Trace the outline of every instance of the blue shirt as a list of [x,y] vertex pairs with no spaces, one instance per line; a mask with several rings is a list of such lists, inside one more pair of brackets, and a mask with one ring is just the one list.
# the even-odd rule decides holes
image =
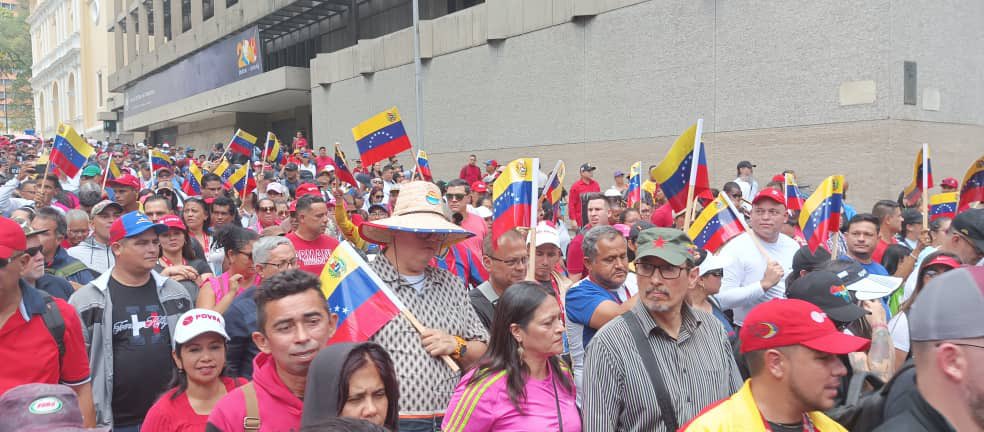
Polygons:
[[257,323],[257,309],[255,298],[256,286],[245,290],[236,296],[223,316],[225,320],[225,328],[230,339],[227,349],[226,365],[228,373],[232,376],[244,377],[248,379],[252,377],[254,357],[260,352],[252,339],[252,333],[258,330]]
[[611,301],[619,303],[618,297],[610,291],[596,284],[586,277],[577,284],[570,288],[566,294],[566,304],[565,308],[568,320],[583,326],[582,333],[582,347],[586,347],[598,329],[591,328],[589,324],[591,317],[598,306],[605,301]]

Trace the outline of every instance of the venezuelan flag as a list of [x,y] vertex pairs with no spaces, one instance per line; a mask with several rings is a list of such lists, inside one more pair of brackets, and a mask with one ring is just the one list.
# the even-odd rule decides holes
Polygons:
[[949,218],[955,217],[957,211],[958,193],[956,192],[947,192],[930,196],[929,209],[929,220],[933,220],[944,217]]
[[925,187],[930,188],[934,187],[928,144],[924,144],[917,154],[913,170],[913,181],[904,190],[904,195],[903,200],[905,204],[910,206],[915,204],[919,199],[923,191],[923,176],[925,175],[927,183]]
[[58,130],[53,147],[50,154],[50,162],[60,169],[69,177],[75,177],[87,160],[95,151],[89,144],[84,141],[70,125],[64,124],[59,124]]
[[237,130],[229,144],[229,152],[238,153],[246,156],[252,158],[253,147],[258,138],[240,129]]
[[693,167],[693,152],[698,139],[697,132],[697,123],[689,127],[675,142],[661,163],[651,170],[651,177],[659,184],[674,212],[683,211],[687,204],[688,187],[692,169],[696,168],[696,177],[694,187],[694,196],[705,195],[709,189],[709,181],[706,157],[703,144],[699,147],[697,167]]
[[970,208],[973,203],[977,203],[984,202],[984,157],[983,155],[970,166],[965,175],[960,190],[957,210],[961,212]]
[[517,227],[531,227],[531,207],[535,202],[536,191],[534,187],[535,177],[539,169],[539,158],[521,158],[510,162],[502,173],[493,184],[493,216],[492,235],[494,239],[510,229]]
[[285,160],[285,153],[280,141],[273,132],[268,132],[267,135],[265,149],[266,153],[264,157],[267,163],[274,164],[283,164]]
[[551,206],[552,210],[552,218],[553,222],[557,221],[559,217],[560,204],[559,204],[563,191],[562,185],[565,174],[565,163],[561,160],[559,160],[545,182],[541,199]]
[[239,194],[247,194],[257,187],[249,164],[247,163],[234,171],[229,177],[227,181],[227,185],[229,189],[234,189]]
[[342,242],[335,249],[325,265],[320,277],[322,291],[326,298],[330,311],[338,315],[338,320],[335,334],[328,343],[349,342],[361,342],[369,340],[375,333],[406,308],[400,300],[368,265],[348,242]]
[[696,246],[714,253],[729,240],[745,231],[745,227],[742,220],[743,216],[739,214],[727,199],[725,195],[721,194],[704,208],[687,232]]
[[109,160],[108,168],[107,172],[108,180],[113,180],[121,177],[122,173],[120,169],[111,157]]
[[233,170],[230,169],[230,162],[226,159],[222,159],[222,161],[213,169],[212,173],[218,175],[222,180],[224,184],[227,184],[231,175],[233,174]]
[[842,175],[835,175],[827,178],[820,184],[814,192],[803,204],[799,219],[799,223],[811,251],[815,251],[820,244],[825,244],[830,234],[839,230],[840,225],[843,187],[844,179]]
[[151,152],[151,167],[152,171],[156,171],[157,169],[166,167],[170,168],[173,164],[173,158],[159,150],[153,149]]
[[396,107],[382,112],[361,123],[352,129],[364,166],[370,166],[376,162],[411,148],[410,142]]
[[431,170],[429,166],[429,161],[426,153],[422,150],[418,150],[417,159],[418,172],[420,173],[423,180],[428,181],[433,181]]
[[802,209],[802,199],[798,187],[792,174],[787,173],[784,174],[785,180],[785,197],[787,209],[790,212]]
[[348,167],[345,155],[342,151],[339,144],[335,143],[335,150],[334,158],[335,166],[335,174],[338,179],[347,183],[355,188],[360,188],[357,181]]
[[629,181],[627,192],[627,206],[632,207],[637,203],[641,201],[641,194],[642,190],[641,185],[641,161],[637,161],[630,166]]
[[186,178],[184,183],[182,186],[182,190],[189,196],[197,196],[201,195],[201,190],[202,172],[198,166],[193,162],[189,162],[188,167],[189,174]]

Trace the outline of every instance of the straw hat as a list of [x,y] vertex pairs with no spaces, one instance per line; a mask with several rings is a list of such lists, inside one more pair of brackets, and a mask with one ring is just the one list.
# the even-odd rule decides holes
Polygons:
[[360,228],[360,234],[367,241],[378,244],[389,244],[392,240],[394,231],[401,231],[417,233],[432,233],[447,234],[448,238],[444,246],[449,246],[475,235],[448,221],[445,211],[439,188],[433,183],[421,181],[414,181],[403,184],[390,217],[371,222],[365,221]]

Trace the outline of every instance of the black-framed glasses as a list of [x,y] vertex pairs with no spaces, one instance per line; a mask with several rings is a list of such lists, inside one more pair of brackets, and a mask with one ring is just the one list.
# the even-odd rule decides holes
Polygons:
[[252,253],[251,251],[249,252],[240,251],[236,250],[235,253],[242,255],[251,260],[252,260]]
[[273,263],[269,262],[265,263],[262,263],[262,265],[267,265],[275,267],[279,270],[283,270],[285,267],[289,269],[297,266],[297,262],[298,262],[297,258],[292,258],[279,263]]
[[448,193],[444,196],[450,201],[458,201],[463,200],[466,196],[466,194],[456,194]]
[[373,195],[373,198],[378,199],[383,199],[384,197],[385,196],[381,194],[379,195]]
[[683,269],[682,267],[674,266],[658,266],[647,263],[640,262],[636,264],[636,272],[639,277],[651,277],[658,272],[661,278],[665,280],[670,280],[679,278],[682,273]]
[[34,247],[28,248],[22,252],[14,255],[13,257],[18,257],[22,255],[26,255],[32,257],[36,256],[37,254],[41,252],[42,248],[42,246],[36,246]]
[[527,256],[520,257],[507,260],[500,259],[492,256],[489,256],[490,259],[494,261],[500,262],[506,265],[506,266],[513,267],[521,265],[525,265],[529,262],[529,257]]

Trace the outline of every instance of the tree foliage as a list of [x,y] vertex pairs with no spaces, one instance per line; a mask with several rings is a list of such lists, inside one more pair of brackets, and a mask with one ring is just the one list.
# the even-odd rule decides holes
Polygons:
[[[34,127],[33,98],[29,78],[31,77],[32,51],[30,30],[26,20],[28,13],[26,2],[22,2],[15,11],[0,8],[0,75],[15,74],[17,78],[7,86],[8,98],[12,102],[8,105],[6,115],[9,120],[11,130],[20,130]],[[0,118],[5,114],[0,111]]]

